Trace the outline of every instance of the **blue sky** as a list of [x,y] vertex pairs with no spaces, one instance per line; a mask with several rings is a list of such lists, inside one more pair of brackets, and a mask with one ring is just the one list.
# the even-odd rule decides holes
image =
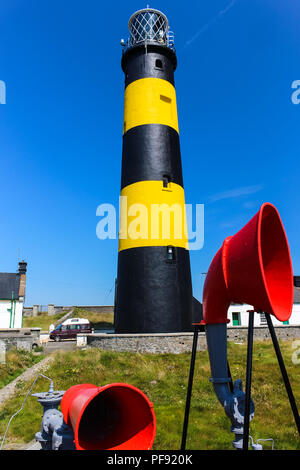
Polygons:
[[[120,65],[121,53],[120,39],[128,36],[127,23],[131,13],[147,5],[137,1],[110,2],[67,0],[11,0],[0,5],[0,79],[6,83],[6,105],[0,105],[1,215],[0,246],[0,272],[16,271],[19,256],[28,262],[27,304],[112,304],[117,262],[117,240],[100,241],[96,236],[96,207],[102,203],[118,204],[120,186],[124,80]],[[166,13],[174,33],[179,66],[175,75],[186,203],[205,203],[205,238],[203,250],[190,252],[194,295],[201,300],[204,275],[212,258],[226,236],[234,234],[255,214],[263,202],[273,202],[280,212],[289,240],[295,274],[300,274],[299,219],[299,138],[300,106],[292,103],[292,81],[300,79],[300,8],[294,0],[220,0],[179,2],[161,0],[149,5]]]

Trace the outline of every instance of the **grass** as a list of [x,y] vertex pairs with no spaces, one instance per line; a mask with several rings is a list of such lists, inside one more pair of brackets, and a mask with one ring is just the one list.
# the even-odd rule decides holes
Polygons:
[[[97,348],[78,351],[56,353],[54,361],[45,373],[54,380],[55,390],[65,390],[77,383],[92,383],[99,386],[114,382],[125,382],[136,386],[142,390],[153,403],[157,421],[157,432],[153,450],[178,450],[180,446],[190,360],[190,354],[185,353],[180,355],[164,354],[157,355],[108,351],[102,351]],[[254,342],[252,396],[255,403],[255,417],[251,423],[250,434],[255,439],[272,437],[275,441],[275,449],[300,450],[299,439],[273,348],[271,342]],[[197,353],[187,444],[187,449],[201,449],[232,450],[233,435],[230,431],[230,423],[216,397],[209,381],[210,369],[207,351]],[[13,442],[30,442],[40,427],[42,415],[42,407],[34,397],[29,397],[24,410],[12,421],[7,438]],[[228,343],[228,357],[233,378],[245,380],[246,354],[246,345]],[[300,408],[300,365],[294,365],[291,360],[293,350],[291,341],[280,343],[296,400]],[[31,382],[24,385],[17,393],[0,411],[0,434],[3,435],[5,427],[11,415],[18,410]],[[50,384],[41,377],[36,384],[33,392],[46,391]],[[263,445],[265,449],[272,447],[267,443]]]
[[[0,364],[0,389],[12,381],[21,374],[29,367],[31,367],[45,357],[44,355],[40,354],[36,354],[36,352],[30,352],[23,350],[19,350],[15,349],[6,351],[5,364]],[[39,352],[41,349],[39,347]]]
[[73,317],[77,317],[84,318],[88,319],[92,325],[94,329],[100,330],[107,329],[113,329],[113,325],[114,317],[113,313],[100,313],[92,312],[76,307],[74,310]]
[[[73,312],[73,317],[87,318],[95,329],[113,329],[113,314],[107,313],[99,313],[87,311],[83,309],[76,307]],[[23,322],[23,328],[29,328],[36,327],[41,328],[42,331],[49,331],[50,324],[54,324],[67,313],[66,311],[52,316],[48,316],[48,314],[42,313],[35,317],[24,317]]]
[[41,328],[41,331],[49,331],[50,324],[54,324],[68,312],[65,311],[49,317],[47,313],[41,313],[37,316],[33,317],[24,317],[23,320],[23,327],[26,328],[35,328],[33,327]]

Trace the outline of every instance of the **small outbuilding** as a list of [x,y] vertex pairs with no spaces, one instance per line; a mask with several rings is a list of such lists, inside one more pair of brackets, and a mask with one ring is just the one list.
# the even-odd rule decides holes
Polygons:
[[22,328],[23,324],[23,309],[25,298],[27,264],[24,260],[19,263],[18,273],[0,273],[0,329],[11,328]]
[[[294,276],[294,292],[293,307],[291,316],[289,320],[285,322],[281,322],[274,317],[272,319],[274,326],[285,325],[296,326],[300,326],[300,276]],[[228,312],[229,326],[248,326],[248,319],[249,317],[248,310],[254,308],[250,305],[244,304],[233,304],[229,307]],[[263,326],[268,325],[264,314],[261,313],[254,316],[254,326]]]

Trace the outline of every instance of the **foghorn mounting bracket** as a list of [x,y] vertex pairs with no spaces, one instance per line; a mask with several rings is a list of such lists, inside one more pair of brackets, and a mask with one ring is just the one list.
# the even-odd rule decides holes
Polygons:
[[[249,442],[249,438],[253,450],[262,450],[262,446],[254,443],[249,433],[250,422],[254,415],[254,405],[251,397],[252,363],[253,347],[254,310],[248,310],[249,316],[247,348],[246,385],[244,394],[242,388],[242,384],[240,380],[236,380],[233,384],[229,364],[227,361],[228,378],[222,381],[210,379],[214,384],[216,393],[219,386],[224,395],[224,385],[228,384],[228,389],[224,402],[225,412],[232,422],[231,431],[236,435],[232,445],[237,449],[248,450]],[[297,429],[300,436],[300,418],[296,403],[285,366],[273,324],[270,314],[263,312],[256,313],[264,313],[267,321],[268,327],[278,362]],[[192,389],[196,356],[199,328],[206,324],[203,320],[199,323],[194,325],[194,333],[187,393],[181,445],[181,450],[185,450],[186,444]],[[259,441],[269,440],[271,439],[259,439]],[[206,334],[209,325],[206,325]],[[219,398],[220,402],[223,399]]]

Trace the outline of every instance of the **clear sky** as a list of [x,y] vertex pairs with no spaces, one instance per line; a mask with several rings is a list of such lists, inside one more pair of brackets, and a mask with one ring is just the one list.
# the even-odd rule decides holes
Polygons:
[[[11,0],[0,3],[0,79],[6,83],[6,104],[0,104],[0,195],[1,201],[0,272],[15,272],[19,258],[28,261],[27,296],[25,305],[54,303],[58,305],[112,304],[117,263],[117,240],[100,241],[96,236],[96,207],[104,202],[117,205],[120,188],[124,79],[120,65],[121,53],[120,39],[128,37],[127,22],[133,12],[147,6],[139,1],[103,2],[96,0]],[[205,203],[205,238],[203,250],[190,252],[194,295],[202,299],[203,278],[212,258],[226,236],[234,234],[256,213],[263,202],[272,202],[278,208],[288,236],[295,274],[300,274],[299,213],[300,204],[299,143],[300,106],[292,103],[292,82],[300,79],[300,8],[297,0],[245,0],[169,1],[161,0],[149,5],[166,13],[175,36],[178,64],[175,77],[186,202],[192,204]]]

